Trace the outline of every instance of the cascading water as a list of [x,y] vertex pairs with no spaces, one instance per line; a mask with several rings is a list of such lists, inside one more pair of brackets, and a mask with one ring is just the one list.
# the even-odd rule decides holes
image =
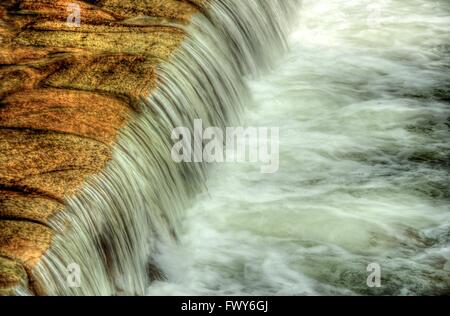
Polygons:
[[[219,164],[208,173],[207,190],[187,212],[177,243],[160,243],[156,261],[168,278],[149,287],[148,294],[176,295],[365,294],[450,294],[450,213],[449,206],[450,108],[449,104],[450,78],[450,3],[446,0],[379,0],[304,0],[298,27],[290,38],[290,53],[278,60],[278,65],[272,73],[248,81],[253,99],[247,102],[246,126],[280,126],[280,171],[272,175],[261,174],[258,164]],[[381,287],[369,288],[367,268],[376,263],[381,269]],[[247,41],[254,32],[235,30],[235,41]]]
[[[158,90],[145,100],[129,125],[122,130],[111,162],[102,174],[90,180],[80,194],[69,200],[67,210],[53,219],[52,224],[57,233],[49,250],[34,272],[38,284],[45,287],[43,291],[50,295],[89,295],[144,294],[151,281],[161,277],[153,261],[157,243],[170,244],[178,234],[182,210],[186,208],[190,199],[205,180],[205,167],[198,164],[176,164],[170,156],[172,144],[171,129],[180,126],[192,127],[194,119],[202,119],[204,124],[224,127],[237,121],[248,93],[243,78],[244,74],[251,75],[267,68],[276,55],[281,54],[285,48],[285,36],[299,4],[298,0],[218,0],[212,1],[204,16],[199,14],[186,29],[188,36],[182,47],[177,51],[169,64],[162,65],[159,70],[160,82]],[[66,281],[68,273],[67,269],[72,263],[81,267],[81,287],[69,287]]]

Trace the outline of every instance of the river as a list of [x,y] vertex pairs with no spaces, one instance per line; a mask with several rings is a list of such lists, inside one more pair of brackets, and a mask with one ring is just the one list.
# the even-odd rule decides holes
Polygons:
[[[298,24],[289,38],[289,52],[275,60],[272,70],[260,76],[245,79],[253,98],[245,105],[244,126],[280,127],[280,168],[276,174],[262,174],[258,164],[232,163],[217,164],[209,168],[206,188],[185,212],[178,242],[160,242],[155,260],[167,279],[156,282],[146,292],[150,295],[362,295],[380,294],[405,295],[450,293],[450,188],[450,113],[449,98],[450,76],[450,2],[443,0],[387,0],[381,1],[303,0]],[[370,287],[366,281],[370,273],[366,268],[373,264],[380,267],[381,287]]]

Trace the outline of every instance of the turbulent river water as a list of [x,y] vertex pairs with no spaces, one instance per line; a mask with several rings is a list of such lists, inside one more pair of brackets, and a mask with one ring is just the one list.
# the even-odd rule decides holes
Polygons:
[[[446,0],[382,0],[375,2],[367,0],[303,0],[298,24],[289,38],[289,52],[276,60],[272,70],[258,77],[245,80],[253,96],[246,106],[243,126],[280,127],[280,168],[276,174],[261,174],[259,164],[216,164],[209,169],[206,189],[185,212],[182,228],[177,242],[160,242],[155,260],[167,278],[148,287],[148,295],[216,295],[220,294],[253,295],[400,294],[450,294],[450,212],[449,208],[450,152],[450,3]],[[381,267],[381,287],[370,288],[367,284],[368,268],[371,263]]]

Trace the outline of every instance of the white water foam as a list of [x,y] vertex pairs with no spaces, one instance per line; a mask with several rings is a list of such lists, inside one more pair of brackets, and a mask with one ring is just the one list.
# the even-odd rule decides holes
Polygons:
[[[281,135],[280,171],[273,175],[260,174],[258,165],[238,164],[216,165],[209,173],[206,191],[186,213],[178,243],[160,243],[157,261],[168,279],[154,283],[146,292],[150,295],[268,295],[377,294],[450,294],[450,212],[449,208],[450,124],[450,3],[446,0],[386,0],[376,2],[365,0],[304,0],[297,29],[290,38],[290,54],[278,57],[278,65],[274,71],[259,78],[248,80],[253,98],[246,106],[245,124],[249,126],[279,126]],[[378,263],[382,269],[382,288],[369,288],[366,283],[369,263]]]

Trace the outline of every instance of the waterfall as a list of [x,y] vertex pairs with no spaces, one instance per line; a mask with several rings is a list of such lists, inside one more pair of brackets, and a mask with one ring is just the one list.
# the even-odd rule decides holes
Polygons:
[[[176,164],[170,157],[172,142],[170,137],[172,129],[179,126],[193,127],[194,119],[202,119],[205,126],[216,126],[221,127],[238,122],[243,103],[248,96],[243,77],[256,75],[268,69],[274,59],[286,49],[285,37],[295,17],[300,0],[215,0],[202,13],[197,15],[185,29],[187,37],[169,63],[160,65],[158,89],[142,102],[128,125],[121,131],[109,165],[101,174],[88,180],[81,192],[68,200],[66,211],[53,217],[51,225],[56,231],[51,247],[33,272],[38,287],[50,295],[118,295],[122,294],[143,295],[152,280],[164,277],[151,259],[157,242],[176,239],[183,212],[193,195],[201,189],[205,179],[205,166],[201,164]],[[80,266],[81,287],[69,287],[66,280],[71,263]]]

